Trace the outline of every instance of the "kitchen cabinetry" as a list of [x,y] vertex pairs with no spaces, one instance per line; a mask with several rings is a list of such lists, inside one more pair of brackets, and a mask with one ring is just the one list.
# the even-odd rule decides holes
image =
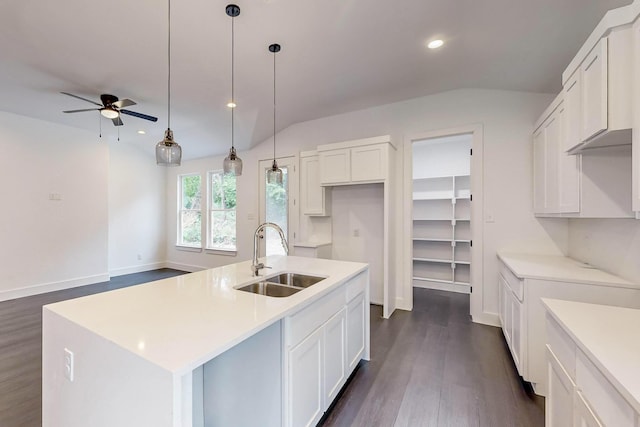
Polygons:
[[580,263],[569,258],[558,256],[543,256],[501,253],[498,273],[499,307],[499,315],[505,340],[509,348],[518,371],[524,380],[531,382],[537,394],[546,395],[548,387],[547,364],[545,349],[547,338],[544,326],[545,312],[540,298],[560,298],[566,300],[615,305],[616,306],[640,308],[640,286],[593,268],[586,268]]
[[413,179],[413,286],[451,290],[466,293],[470,292],[470,276],[471,254],[470,225],[471,210],[470,193],[470,175],[458,175]]
[[580,92],[580,144],[570,147],[570,153],[575,154],[589,149],[607,146],[631,144],[632,113],[632,99],[631,95],[632,77],[632,31],[629,25],[611,28],[609,35],[599,39],[582,61],[569,80],[564,82],[564,87],[575,83]]
[[320,183],[324,186],[347,185],[351,184],[381,182],[388,178],[389,170],[389,146],[388,137],[375,137],[354,141],[318,146],[320,174]]
[[633,170],[632,173],[632,197],[633,209],[636,213],[636,217],[640,219],[640,18],[633,24],[632,31],[633,59],[632,69],[633,71],[632,92],[633,96],[633,110],[636,114],[633,114],[632,151]]
[[286,384],[284,396],[285,406],[285,425],[294,427],[315,425],[337,396],[347,379],[364,355],[368,339],[368,307],[365,302],[367,290],[368,272],[364,272],[351,279],[347,283],[308,307],[285,319]]
[[[619,427],[637,427],[640,407],[636,391],[627,389],[628,385],[637,389],[637,383],[621,376],[637,377],[638,371],[633,350],[634,342],[638,337],[630,321],[640,319],[640,311],[614,307],[545,299],[547,339],[546,349],[549,380],[549,391],[545,404],[546,426],[551,427],[577,426],[584,427],[614,426]],[[608,340],[608,345],[602,346],[602,340]],[[606,325],[602,325],[602,319],[607,319]],[[626,360],[634,361],[627,366]],[[619,366],[626,366],[622,371]]]
[[300,208],[302,214],[312,216],[330,216],[330,203],[331,199],[327,193],[330,192],[330,188],[321,186],[320,183],[320,164],[319,157],[316,151],[300,152],[300,197],[301,203]]
[[630,146],[619,146],[596,150],[587,150],[584,154],[570,155],[563,150],[568,146],[572,145],[575,140],[580,120],[576,118],[574,106],[578,97],[575,88],[575,84],[558,96],[541,117],[533,136],[533,205],[535,216],[582,218],[628,218],[633,217],[629,195],[631,194],[631,166]]

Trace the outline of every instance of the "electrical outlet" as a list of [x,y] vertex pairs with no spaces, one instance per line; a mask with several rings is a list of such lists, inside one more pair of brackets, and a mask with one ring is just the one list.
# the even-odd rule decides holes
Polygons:
[[65,347],[64,352],[64,376],[69,382],[73,382],[74,378],[74,353]]
[[142,260],[142,258],[141,254],[137,254],[137,260]]
[[354,229],[353,232],[353,236],[355,237],[359,237],[360,235],[360,230],[358,229]]

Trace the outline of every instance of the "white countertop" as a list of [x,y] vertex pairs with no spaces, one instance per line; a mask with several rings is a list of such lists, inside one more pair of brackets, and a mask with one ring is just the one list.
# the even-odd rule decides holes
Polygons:
[[51,311],[113,342],[131,352],[175,374],[182,375],[210,360],[264,328],[311,303],[342,283],[367,268],[367,264],[311,258],[275,256],[266,259],[265,264],[273,268],[260,271],[262,275],[270,276],[282,271],[287,271],[326,277],[328,278],[289,297],[277,298],[258,295],[233,289],[239,285],[254,281],[248,261],[94,295],[47,305],[42,309]]
[[332,245],[332,241],[304,241],[302,242],[297,242],[292,245],[295,247],[316,248],[318,248],[324,246]]
[[600,285],[614,285],[618,287],[640,288],[640,284],[633,283],[624,279],[568,257],[555,255],[541,255],[508,253],[498,251],[497,255],[518,278],[525,279],[525,278],[558,281],[582,283]]
[[548,299],[541,299],[549,312],[576,342],[578,346],[601,371],[622,396],[626,399],[635,410],[640,414],[640,310],[626,308]]

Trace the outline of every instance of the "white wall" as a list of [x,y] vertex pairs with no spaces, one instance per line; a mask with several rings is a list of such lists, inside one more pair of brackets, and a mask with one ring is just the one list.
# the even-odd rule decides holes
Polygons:
[[632,219],[570,219],[569,224],[569,256],[592,265],[636,283],[640,283],[640,221]]
[[413,150],[412,156],[413,160],[413,179],[436,177],[455,175],[470,175],[470,151],[472,140],[472,134],[459,135],[416,141],[412,144]]
[[166,169],[155,164],[155,160],[143,151],[124,142],[110,142],[109,147],[109,190],[108,194],[109,214],[109,274],[114,276],[164,267],[166,256],[166,226],[165,222],[166,202]]
[[[531,135],[534,121],[552,99],[552,95],[483,90],[457,90],[296,124],[278,133],[278,156],[295,155],[302,150],[311,150],[321,144],[388,134],[399,147],[397,158],[397,201],[399,201],[403,156],[401,150],[404,139],[427,131],[471,124],[482,124],[484,132],[484,198],[485,210],[493,219],[482,224],[484,234],[483,289],[473,288],[483,293],[483,310],[488,313],[497,313],[497,262],[495,254],[497,249],[524,250],[534,253],[562,253],[568,251],[568,235],[566,222],[554,220],[536,219],[532,213]],[[256,168],[258,160],[270,158],[271,141],[266,141],[249,151],[239,153],[245,163],[245,171],[238,181],[238,253],[236,257],[229,257],[180,251],[175,249],[176,174],[219,169],[223,156],[184,162],[180,168],[169,170],[167,186],[167,209],[168,260],[176,266],[209,267],[249,259],[251,255],[252,233],[257,225],[258,197]],[[403,224],[393,224],[391,232],[400,235]],[[396,275],[390,282],[397,283],[403,279]],[[401,241],[392,250],[401,251]],[[398,296],[401,300],[405,297],[400,291]],[[254,220],[247,219],[252,213]]]
[[[108,278],[107,256],[108,210],[107,202],[108,146],[91,133],[0,111],[0,179],[3,183],[1,193],[3,202],[0,211],[0,300],[8,299],[105,280]],[[50,194],[60,194],[61,201],[49,200]]]

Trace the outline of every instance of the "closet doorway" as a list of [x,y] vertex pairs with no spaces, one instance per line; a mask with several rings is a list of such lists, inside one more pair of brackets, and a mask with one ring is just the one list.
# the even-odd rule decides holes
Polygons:
[[405,217],[405,284],[404,295],[413,306],[413,287],[435,289],[471,295],[471,314],[482,308],[482,246],[480,214],[481,210],[482,152],[482,127],[471,127],[433,132],[408,139],[405,144],[405,167],[404,187],[405,206],[410,206]]

